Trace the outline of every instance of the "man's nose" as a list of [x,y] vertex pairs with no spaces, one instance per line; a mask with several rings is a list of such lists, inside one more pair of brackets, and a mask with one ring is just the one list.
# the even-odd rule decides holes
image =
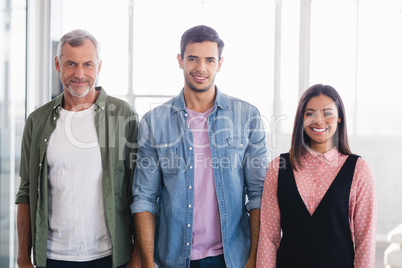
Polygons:
[[78,78],[80,78],[84,76],[84,70],[82,66],[81,65],[77,65],[75,72],[75,76]]
[[196,67],[197,71],[203,72],[204,70],[205,72],[205,67],[206,65],[204,61],[198,61],[197,68]]

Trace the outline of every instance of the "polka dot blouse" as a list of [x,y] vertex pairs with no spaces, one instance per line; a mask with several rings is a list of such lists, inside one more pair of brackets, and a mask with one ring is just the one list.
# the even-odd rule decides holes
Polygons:
[[[375,245],[376,223],[376,197],[374,179],[370,169],[366,161],[360,158],[357,161],[349,198],[349,220],[351,228],[351,232],[355,247],[355,253],[354,268],[372,268],[375,264]],[[342,155],[335,147],[322,155],[309,149],[301,160],[303,167],[294,172],[297,187],[303,201],[311,215],[313,214],[347,158],[347,155]],[[280,214],[277,195],[279,163],[279,156],[271,162],[266,174],[261,207],[261,218],[259,239],[257,257],[257,267],[276,267],[276,253],[281,239]]]

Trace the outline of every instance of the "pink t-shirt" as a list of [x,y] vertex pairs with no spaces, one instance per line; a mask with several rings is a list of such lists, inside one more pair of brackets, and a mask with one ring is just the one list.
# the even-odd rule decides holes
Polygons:
[[191,127],[194,143],[191,149],[194,151],[194,194],[193,217],[193,235],[190,259],[195,260],[218,255],[223,254],[222,237],[218,204],[216,194],[214,177],[211,162],[211,153],[208,132],[208,117],[212,111],[212,108],[204,113],[198,113],[186,108],[188,114],[187,123]]

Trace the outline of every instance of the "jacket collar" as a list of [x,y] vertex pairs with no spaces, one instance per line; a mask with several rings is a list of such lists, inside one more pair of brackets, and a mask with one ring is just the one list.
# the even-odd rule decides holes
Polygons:
[[[171,110],[172,114],[177,112],[178,111],[185,111],[186,107],[186,104],[184,98],[184,93],[183,95],[184,88],[183,88],[180,93],[180,94],[173,98]],[[216,106],[217,107],[224,110],[229,109],[228,101],[227,100],[226,95],[221,92],[217,86],[215,86],[216,92],[216,94],[214,104],[214,110]]]
[[[99,109],[105,110],[105,106],[108,96],[108,95],[106,92],[102,87],[99,86],[94,89],[100,93],[97,98],[95,102],[95,111],[97,111]],[[53,100],[54,106],[53,104],[53,109],[58,111],[62,107],[64,99],[64,92],[59,95]]]

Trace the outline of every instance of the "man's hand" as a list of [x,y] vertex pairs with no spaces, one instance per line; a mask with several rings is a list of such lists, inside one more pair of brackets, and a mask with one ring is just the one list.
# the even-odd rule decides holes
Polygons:
[[134,221],[136,232],[136,241],[138,245],[141,255],[141,261],[144,268],[154,268],[154,250],[155,228],[155,217],[152,213],[148,212],[142,212],[134,214]]
[[256,264],[256,262],[255,258],[250,258],[252,259],[248,259],[246,264],[245,268],[255,268]]
[[19,260],[18,258],[17,263],[18,267],[21,268],[34,268],[34,267],[31,261],[29,260]]
[[18,204],[17,217],[17,223],[18,245],[18,252],[17,263],[19,268],[34,268],[31,259],[31,247],[32,249],[31,240],[31,229],[30,212],[30,208],[29,204]]
[[248,268],[255,268],[256,266],[256,261],[257,251],[258,241],[260,222],[260,210],[258,209],[254,209],[250,211],[249,222],[250,220],[250,251],[248,260],[245,267]]
[[127,266],[127,268],[142,268],[142,263],[141,256],[139,248],[138,243],[139,242],[135,241],[134,248],[132,255],[129,262]]
[[249,258],[246,264],[245,268],[255,268],[256,266],[256,259],[254,258]]

